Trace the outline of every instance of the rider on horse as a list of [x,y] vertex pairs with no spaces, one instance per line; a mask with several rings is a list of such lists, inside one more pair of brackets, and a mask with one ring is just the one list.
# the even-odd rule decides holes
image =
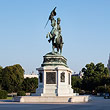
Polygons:
[[63,39],[61,35],[61,31],[60,22],[61,21],[60,18],[57,18],[57,24],[56,21],[54,18],[54,16],[56,16],[55,8],[56,9],[55,7],[54,9],[51,13],[49,17],[49,19],[51,22],[52,29],[51,32],[48,33],[46,37],[48,38],[49,35],[50,39],[48,40],[50,44],[50,41],[52,41],[52,48],[54,53],[54,48],[57,48],[57,51],[58,53],[60,48],[60,53],[62,53],[62,49],[64,42],[63,44]]

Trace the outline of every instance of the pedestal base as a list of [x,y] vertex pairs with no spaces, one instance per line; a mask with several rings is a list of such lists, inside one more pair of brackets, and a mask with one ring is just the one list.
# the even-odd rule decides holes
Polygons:
[[54,54],[50,52],[51,53],[47,53],[44,57],[43,55],[43,63],[42,63],[40,68],[37,68],[39,75],[38,88],[36,90],[36,96],[74,96],[73,91],[73,89],[71,87],[71,77],[72,71],[67,65],[67,59],[61,55],[56,53],[54,53]]
[[42,74],[43,78],[42,82],[39,81],[39,85],[37,89],[36,90],[36,96],[73,96],[76,94],[73,94],[73,89],[71,87],[71,75],[72,71],[67,67],[61,66],[48,66],[44,67],[38,68],[39,73]]
[[52,97],[48,96],[50,97],[46,96],[17,96],[19,97],[15,97],[14,96],[13,101],[18,102],[28,102],[32,103],[30,102],[34,103],[32,102],[36,103],[34,102],[41,103],[58,103],[56,102],[60,103],[58,102],[62,103],[66,103],[68,102],[75,103],[81,103],[88,102],[90,100],[90,96],[75,96],[71,97],[61,96],[50,96]]

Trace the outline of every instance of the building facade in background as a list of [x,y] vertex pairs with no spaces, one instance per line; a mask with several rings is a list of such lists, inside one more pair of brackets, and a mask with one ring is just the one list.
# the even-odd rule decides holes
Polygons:
[[107,67],[109,71],[109,76],[110,74],[110,53],[109,56]]
[[38,78],[38,74],[36,74],[33,72],[30,74],[24,74],[24,78],[36,78],[34,77]]

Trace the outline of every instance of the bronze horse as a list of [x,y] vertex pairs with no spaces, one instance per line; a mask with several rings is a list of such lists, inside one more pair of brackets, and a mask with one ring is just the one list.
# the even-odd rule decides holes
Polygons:
[[54,43],[54,36],[52,39],[52,52],[55,53],[55,50],[54,50],[56,47],[58,54],[60,49],[60,54],[62,54],[63,43],[62,42],[62,37],[61,36],[56,38],[56,43]]
[[[62,36],[58,36],[56,39],[56,43],[55,40],[55,36],[50,33],[48,33],[46,37],[47,39],[49,35],[50,39],[48,40],[50,44],[50,41],[52,41],[52,52],[55,53],[55,49],[56,47],[57,51],[58,54],[60,49],[60,54],[62,54],[63,43],[62,40]],[[54,37],[51,37],[52,36]]]

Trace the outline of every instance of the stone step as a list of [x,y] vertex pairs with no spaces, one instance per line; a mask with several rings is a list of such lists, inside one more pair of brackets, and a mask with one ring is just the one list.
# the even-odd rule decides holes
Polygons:
[[63,96],[17,96],[13,98],[13,101],[18,102],[39,102],[37,103],[42,102],[46,102],[44,103],[49,102],[54,102],[52,103],[61,102],[59,103],[64,102],[79,103],[84,102],[88,102],[90,100],[90,96],[65,96],[67,97]]

